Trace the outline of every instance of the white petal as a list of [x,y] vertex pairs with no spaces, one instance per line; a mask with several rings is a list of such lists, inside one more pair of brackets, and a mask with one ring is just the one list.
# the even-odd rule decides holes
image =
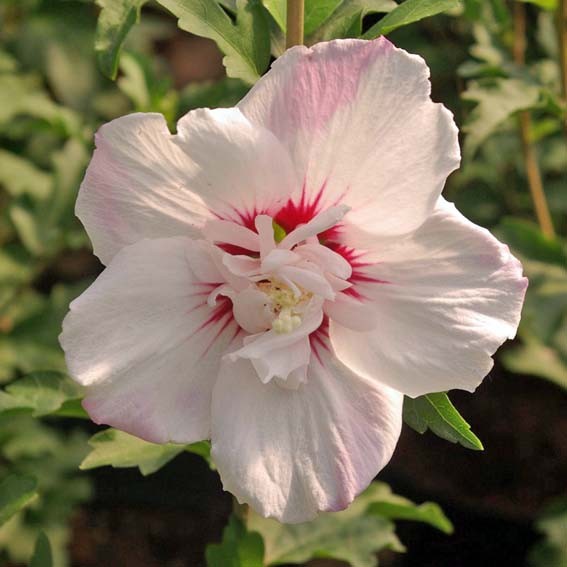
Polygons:
[[[268,355],[264,357],[252,358],[251,361],[256,371],[261,382],[265,384],[269,382],[273,379],[277,379],[280,386],[296,389],[302,383],[306,381],[307,367],[310,359],[311,349],[308,337],[305,336],[296,342],[279,349],[274,349],[270,351]],[[288,380],[291,382],[287,385]]]
[[260,256],[263,258],[271,252],[276,246],[274,235],[273,220],[269,215],[258,215],[255,220],[255,226],[258,234],[260,246]]
[[182,235],[195,236],[198,228],[210,214],[202,199],[191,189],[190,176],[195,167],[185,152],[175,144],[162,115],[136,113],[116,119],[100,128],[96,136],[96,149],[79,192],[75,212],[84,225],[93,244],[94,251],[104,264],[108,264],[114,255],[123,247],[145,238],[156,238]]
[[336,296],[332,287],[327,280],[322,274],[310,269],[287,265],[278,270],[277,275],[284,281],[288,280],[304,289],[327,299],[332,299]]
[[378,317],[374,308],[369,308],[368,302],[360,301],[344,293],[338,293],[333,301],[327,301],[324,308],[325,314],[336,323],[355,331],[369,331],[375,328],[379,323]]
[[298,180],[287,151],[271,132],[250,122],[238,109],[202,109],[191,111],[179,121],[177,142],[199,167],[191,178],[191,185],[205,200],[218,217],[254,227],[254,217],[259,213],[273,214],[299,185]]
[[388,281],[384,284],[364,284],[363,292],[373,300],[373,309],[368,315],[377,318],[377,327],[369,333],[359,333],[332,321],[330,327],[331,340],[339,358],[355,372],[380,381],[412,397],[455,388],[474,391],[493,365],[491,356],[506,339],[515,337],[527,282],[522,275],[522,267],[505,246],[500,243],[487,231],[469,222],[452,206],[441,200],[435,213],[411,238],[381,248],[381,261],[367,271],[367,275]]
[[344,257],[328,248],[317,243],[318,244],[307,244],[297,247],[294,251],[302,257],[313,262],[318,265],[320,269],[344,280],[348,279],[352,273],[352,268],[350,264]]
[[[430,99],[429,71],[422,58],[396,48],[383,37],[375,41],[341,40],[318,44],[311,48],[297,47],[289,50],[273,64],[271,71],[257,83],[238,106],[249,119],[271,130],[288,149],[298,173],[305,179],[304,201],[316,204],[319,211],[342,202],[353,209],[344,219],[341,234],[342,241],[355,244],[366,234],[389,236],[407,233],[421,225],[433,209],[447,177],[458,166],[460,157],[456,128],[451,113]],[[299,202],[301,195],[296,195],[295,201]]]
[[246,332],[254,334],[269,330],[274,317],[270,307],[270,301],[266,294],[256,289],[251,287],[237,294],[234,294],[232,298],[233,306],[233,314],[237,322]]
[[297,244],[321,233],[333,227],[342,220],[345,215],[349,210],[349,206],[340,205],[331,207],[320,213],[308,222],[298,227],[289,234],[287,234],[281,242],[279,247],[290,249]]
[[224,364],[214,390],[212,410],[212,453],[225,489],[235,495],[239,501],[248,503],[261,514],[289,523],[305,522],[314,518],[319,511],[337,511],[346,508],[389,461],[399,436],[401,425],[402,395],[380,384],[358,377],[333,360],[331,355],[324,366],[315,360],[309,367],[307,382],[296,389],[286,389],[273,382],[262,385],[248,361]]
[[70,373],[75,380],[88,387],[84,405],[94,421],[114,426],[151,441],[188,443],[209,437],[209,407],[212,388],[217,375],[220,358],[237,331],[228,299],[211,308],[207,303],[208,294],[223,280],[211,259],[208,243],[180,238],[144,240],[121,250],[90,288],[71,304],[70,312],[64,320],[61,340]]
[[302,316],[302,321],[300,326],[291,332],[285,333],[277,333],[273,330],[244,338],[244,346],[228,355],[226,355],[234,362],[239,358],[268,360],[271,352],[279,351],[292,346],[301,339],[307,337],[321,325],[323,317],[322,308],[322,303],[319,299],[313,298]]

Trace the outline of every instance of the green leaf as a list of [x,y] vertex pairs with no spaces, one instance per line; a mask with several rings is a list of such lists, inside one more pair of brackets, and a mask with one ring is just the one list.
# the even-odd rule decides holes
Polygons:
[[29,567],[53,567],[53,559],[50,542],[44,532],[40,532],[39,536],[38,536],[34,552],[30,562]]
[[[287,0],[262,0],[265,7],[279,27],[285,34],[286,31],[286,21],[287,11],[286,7],[287,3]],[[307,8],[305,6],[305,11]]]
[[467,135],[465,140],[464,153],[470,159],[482,143],[492,134],[496,131],[498,127],[517,112],[533,108],[539,104],[541,91],[539,87],[519,79],[496,79],[479,82],[473,82],[469,88],[463,93],[462,98],[477,103],[463,126],[463,130]]
[[437,503],[430,502],[426,502],[420,505],[415,504],[406,498],[393,494],[389,486],[383,483],[374,483],[371,485],[372,495],[372,501],[367,509],[367,513],[378,515],[391,520],[406,520],[415,521],[428,524],[447,534],[452,534],[454,530],[453,526]]
[[405,423],[418,432],[422,434],[429,429],[438,436],[453,443],[458,443],[464,447],[474,450],[483,450],[483,445],[476,435],[471,431],[470,427],[450,401],[446,393],[432,393],[414,399],[406,397],[404,401],[403,414]]
[[235,24],[216,0],[159,0],[157,1],[175,15],[179,20],[178,24],[180,28],[195,34],[214,40],[225,55],[224,63],[229,77],[239,78],[251,84],[257,81],[268,66],[270,55],[270,42],[268,21],[266,12],[259,0],[237,0],[236,20]]
[[181,91],[179,104],[180,110],[184,113],[190,110],[198,108],[222,108],[235,106],[242,99],[249,89],[249,85],[238,79],[224,78],[218,81],[212,82],[192,83],[188,85]]
[[335,10],[313,34],[308,38],[308,44],[340,38],[359,37],[362,32],[362,21],[365,16],[372,13],[380,13],[389,12],[397,8],[397,4],[392,0],[343,0]]
[[155,472],[164,466],[176,456],[185,450],[185,445],[169,444],[156,444],[145,441],[124,432],[113,429],[107,429],[94,435],[89,441],[92,450],[80,465],[80,469],[87,470],[104,466],[110,466],[118,468],[138,467],[142,475],[146,476]]
[[522,2],[534,4],[543,9],[549,11],[553,11],[557,8],[558,4],[558,0],[515,0],[518,1],[522,1]]
[[55,372],[35,372],[6,386],[5,390],[0,393],[0,413],[12,410],[31,410],[33,416],[37,417],[51,414],[62,408],[63,404],[70,400],[77,400],[83,396],[83,388],[61,373]]
[[211,446],[209,441],[200,441],[186,446],[185,449],[188,452],[201,456],[207,463],[211,469],[215,469],[214,464],[211,459]]
[[360,495],[348,509],[342,512],[322,514],[312,521],[304,524],[283,524],[271,519],[266,519],[251,511],[248,522],[248,528],[262,534],[265,546],[265,562],[267,566],[291,563],[303,563],[315,558],[331,558],[347,562],[354,567],[373,567],[377,566],[376,553],[387,548],[398,552],[405,550],[394,533],[394,526],[389,520],[374,513],[367,514],[368,507],[378,498],[384,497],[384,485],[372,485]]
[[33,501],[37,496],[37,480],[32,476],[12,474],[5,478],[0,484],[0,526],[7,522],[14,515]]
[[228,524],[223,531],[223,538],[221,543],[208,545],[206,551],[206,557],[207,567],[264,567],[264,546],[262,538],[258,533],[248,531],[240,519],[232,515]]
[[27,254],[22,247],[16,246],[9,246],[5,245],[0,250],[0,285],[9,284],[16,285],[29,281],[33,273],[33,269],[31,265]]
[[12,73],[0,74],[0,126],[4,127],[17,117],[23,115],[45,121],[54,129],[54,133],[60,133],[64,135],[79,135],[81,124],[81,119],[79,115],[70,109],[55,103],[43,88],[38,76]]
[[530,552],[528,558],[528,562],[531,567],[567,567],[567,499],[561,498],[549,505],[542,515],[536,522],[536,529],[545,536],[545,539],[537,544]]
[[119,89],[133,102],[135,110],[139,112],[159,112],[164,114],[169,123],[173,125],[176,113],[178,97],[176,92],[171,87],[170,82],[167,78],[163,79],[159,78],[154,70],[152,60],[142,55],[124,52],[120,62],[120,67],[123,74],[118,80]]
[[95,49],[100,68],[107,77],[115,79],[117,75],[120,53],[125,40],[132,27],[139,22],[141,9],[147,0],[96,0],[101,9],[96,30]]
[[502,353],[501,358],[504,365],[509,371],[522,374],[532,375],[547,379],[561,387],[567,390],[567,363],[556,349],[546,345],[533,336],[531,339],[524,339],[524,344],[517,346]]
[[343,2],[342,0],[305,0],[304,21],[304,32],[306,36],[308,36],[315,32],[333,13]]
[[28,205],[21,202],[13,202],[9,209],[9,215],[21,241],[29,252],[36,256],[41,256],[45,251],[46,243],[39,218],[35,216],[32,208]]
[[511,217],[508,217],[503,219],[497,229],[498,234],[512,249],[516,253],[527,258],[539,261],[558,265],[564,267],[567,263],[567,254],[564,245],[556,238],[548,238],[544,236],[540,229],[535,223]]
[[372,39],[382,35],[386,35],[398,28],[414,23],[428,17],[430,17],[460,6],[461,4],[460,0],[406,0],[377,23],[368,30],[363,36],[364,39]]
[[40,199],[45,198],[48,194],[50,189],[51,179],[49,174],[39,169],[31,162],[17,155],[7,151],[0,150],[0,186],[3,186],[11,196],[18,196],[26,193]]
[[[306,37],[314,33],[333,13],[342,4],[348,3],[353,4],[363,5],[364,1],[342,0],[305,0],[304,11],[304,33]],[[264,5],[270,13],[282,31],[286,33],[286,0],[263,0]],[[371,5],[374,0],[366,0],[366,4]]]

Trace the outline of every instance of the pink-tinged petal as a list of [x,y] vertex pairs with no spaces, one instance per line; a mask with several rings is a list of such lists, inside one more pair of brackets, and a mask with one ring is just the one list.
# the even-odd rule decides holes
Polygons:
[[207,305],[207,298],[223,280],[211,259],[210,244],[179,237],[165,239],[145,240],[122,249],[90,288],[71,304],[60,338],[71,377],[88,388],[84,405],[94,422],[113,426],[153,442],[172,442],[189,443],[209,437],[211,392],[218,372],[220,359],[238,330],[232,316],[230,300],[219,297],[216,306]]
[[382,245],[373,252],[381,257],[381,262],[366,268],[367,278],[387,280],[387,284],[364,283],[364,292],[374,306],[371,315],[379,323],[370,333],[361,333],[348,329],[337,321],[330,321],[330,336],[338,357],[353,371],[382,382],[412,397],[455,388],[473,392],[493,366],[492,355],[505,340],[515,337],[528,280],[523,277],[521,264],[510,253],[508,247],[497,241],[490,233],[467,220],[452,205],[441,199],[436,210],[429,220],[410,237],[387,246]]
[[157,238],[182,235],[194,237],[197,233],[196,229],[210,214],[202,199],[192,191],[189,181],[190,173],[196,168],[185,152],[176,145],[163,116],[159,114],[146,114],[136,113],[119,118],[101,127],[96,135],[96,149],[81,186],[76,205],[76,213],[84,225],[93,244],[94,251],[104,264],[108,264],[114,255],[122,248],[144,238]]
[[287,151],[271,132],[251,122],[237,108],[227,109],[199,109],[190,112],[179,121],[177,143],[192,159],[199,166],[190,179],[191,187],[205,199],[208,205],[218,218],[233,221],[253,229],[255,216],[261,213],[273,214],[299,186],[299,181]]
[[207,240],[216,244],[229,244],[250,252],[260,252],[260,243],[258,234],[248,228],[230,221],[218,220],[211,220],[206,223],[202,230],[202,234]]
[[304,180],[303,192],[295,195],[292,203],[277,220],[283,227],[289,215],[301,217],[301,209],[313,209],[315,213],[341,203],[352,208],[335,234],[344,242],[357,246],[366,234],[385,236],[405,234],[419,227],[431,212],[449,174],[458,167],[460,156],[456,128],[451,113],[430,99],[429,70],[421,57],[409,54],[382,38],[375,41],[341,40],[318,44],[311,48],[297,47],[288,51],[274,63],[270,72],[257,83],[238,106],[251,121],[272,131],[288,150],[299,174]]
[[[198,236],[204,224],[214,218],[232,220],[244,225],[259,212],[273,211],[300,185],[286,150],[269,131],[249,122],[238,109],[193,110],[179,121],[177,136],[170,133],[163,117],[158,114],[134,114],[119,118],[103,126],[97,134],[95,152],[80,189],[76,211],[92,240],[95,252],[105,265],[123,247],[145,238],[158,238],[174,236]],[[253,245],[249,235],[239,234],[248,245]]]
[[307,381],[294,390],[280,387],[275,380],[265,385],[260,382],[249,361],[223,364],[213,395],[212,414],[212,453],[225,489],[235,495],[240,502],[248,503],[261,514],[290,524],[312,520],[320,511],[336,511],[346,508],[388,462],[393,452],[401,430],[402,395],[376,382],[356,376],[330,356],[323,365],[313,358],[308,370]]

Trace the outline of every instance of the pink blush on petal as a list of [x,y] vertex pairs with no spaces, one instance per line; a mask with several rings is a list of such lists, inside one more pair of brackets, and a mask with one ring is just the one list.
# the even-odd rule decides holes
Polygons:
[[[318,130],[324,128],[334,114],[341,108],[353,102],[359,89],[360,81],[366,70],[378,56],[393,49],[393,44],[384,38],[358,45],[356,50],[352,50],[344,41],[335,43],[335,57],[327,57],[324,66],[320,64],[321,51],[315,45],[310,52],[298,62],[293,71],[292,77],[287,81],[285,87],[278,95],[288,109],[286,123],[282,124],[277,115],[271,117],[276,124],[270,124],[270,129],[281,134],[290,134],[300,129]],[[282,106],[274,103],[274,109]]]

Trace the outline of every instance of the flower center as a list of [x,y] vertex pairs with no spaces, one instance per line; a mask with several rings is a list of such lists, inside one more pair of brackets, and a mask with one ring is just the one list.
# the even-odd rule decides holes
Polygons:
[[302,321],[302,313],[308,302],[313,297],[312,293],[300,288],[298,293],[283,283],[277,280],[267,280],[256,283],[256,287],[269,298],[271,309],[275,317],[272,322],[271,326],[274,332],[282,334],[292,332],[300,326]]

